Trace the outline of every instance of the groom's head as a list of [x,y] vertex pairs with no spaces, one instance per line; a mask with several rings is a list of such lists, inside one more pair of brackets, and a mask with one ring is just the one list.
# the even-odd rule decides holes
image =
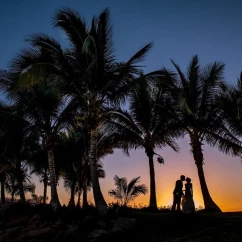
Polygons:
[[181,181],[184,181],[185,180],[185,176],[183,175],[180,176]]

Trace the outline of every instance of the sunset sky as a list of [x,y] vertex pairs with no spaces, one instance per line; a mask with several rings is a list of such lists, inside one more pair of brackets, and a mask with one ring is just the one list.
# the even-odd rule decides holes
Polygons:
[[[154,45],[145,62],[145,71],[151,71],[165,66],[171,68],[170,57],[179,64],[182,69],[186,68],[192,56],[197,53],[203,65],[217,60],[226,62],[225,76],[226,82],[235,83],[242,69],[242,2],[235,0],[202,0],[198,1],[188,0],[155,0],[151,1],[137,0],[130,1],[86,0],[0,0],[0,68],[7,68],[8,61],[21,48],[26,46],[24,40],[29,34],[38,33],[48,33],[67,47],[68,43],[61,31],[52,28],[51,19],[55,11],[62,7],[67,6],[77,11],[90,22],[93,15],[97,15],[106,7],[110,8],[113,27],[114,43],[118,60],[126,60],[136,51],[152,40]],[[208,186],[212,197],[223,211],[235,211],[242,210],[242,165],[239,159],[230,157],[223,154],[214,147],[209,147],[205,145],[204,150],[205,164],[204,168]],[[176,153],[169,148],[156,151],[165,159],[165,165],[155,164],[156,172],[157,198],[159,206],[171,205],[172,200],[172,193],[175,182],[181,174],[190,177],[194,186],[194,197],[196,206],[203,205],[196,167],[190,152],[189,141],[186,136],[183,140],[179,140],[180,152]],[[141,182],[149,185],[149,175],[148,160],[143,149],[131,152],[130,157],[123,156],[122,152],[118,150],[113,154],[107,157],[103,162],[107,177],[101,180],[101,186],[107,202],[113,201],[107,195],[108,190],[113,188],[113,178],[114,174],[127,177],[129,180],[137,176],[141,176]],[[68,203],[68,196],[64,190],[58,187],[61,203]],[[149,199],[148,195],[138,197],[135,203],[147,204]],[[37,183],[37,194],[42,194],[43,187]]]

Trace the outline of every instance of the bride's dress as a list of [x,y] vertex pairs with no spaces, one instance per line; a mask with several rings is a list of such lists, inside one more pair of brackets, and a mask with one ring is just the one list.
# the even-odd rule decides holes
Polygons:
[[183,203],[183,212],[189,214],[189,213],[193,213],[195,210],[195,206],[192,193],[192,183],[188,183],[190,184],[185,184],[185,195],[184,197],[185,201]]

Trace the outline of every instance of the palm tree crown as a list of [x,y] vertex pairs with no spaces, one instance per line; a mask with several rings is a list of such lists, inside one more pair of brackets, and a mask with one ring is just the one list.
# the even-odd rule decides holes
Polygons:
[[241,150],[239,141],[226,127],[224,120],[224,112],[217,104],[217,97],[226,90],[223,78],[224,64],[220,62],[214,62],[213,64],[202,67],[199,64],[198,57],[194,56],[191,61],[186,73],[183,73],[178,65],[172,61],[176,71],[176,73],[164,69],[164,80],[168,83],[167,92],[171,94],[170,98],[172,105],[170,109],[171,113],[176,117],[185,133],[189,135],[191,148],[198,171],[205,207],[207,209],[211,209],[220,210],[218,206],[215,204],[210,195],[208,189],[205,179],[203,168],[204,161],[202,149],[202,146],[204,142],[212,146],[216,146],[222,151],[228,154],[237,154]]
[[113,197],[118,200],[119,203],[123,206],[127,206],[127,205],[141,194],[143,194],[145,195],[148,191],[147,187],[143,184],[141,185],[137,185],[138,182],[139,184],[140,178],[140,177],[135,178],[133,179],[128,183],[126,178],[125,177],[119,178],[116,174],[114,177],[114,180],[116,188],[109,191],[109,195]]
[[[174,139],[179,137],[182,133],[178,125],[176,125],[176,121],[167,111],[167,105],[162,89],[149,84],[149,80],[153,80],[148,76],[143,75],[139,78],[135,87],[128,93],[129,109],[128,111],[119,108],[110,110],[110,119],[106,121],[104,128],[106,132],[117,146],[127,152],[131,149],[142,148],[144,149],[149,159],[150,177],[150,204],[149,206],[157,209],[155,179],[155,175],[153,157],[156,154],[154,150],[168,145],[176,151],[178,151],[178,147],[174,140]],[[158,157],[157,162],[163,162],[162,158]]]

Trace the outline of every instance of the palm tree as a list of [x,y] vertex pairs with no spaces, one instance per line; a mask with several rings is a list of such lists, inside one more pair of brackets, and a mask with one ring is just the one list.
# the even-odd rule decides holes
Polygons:
[[6,200],[5,199],[5,187],[6,183],[7,175],[10,169],[10,164],[11,164],[7,156],[7,152],[9,149],[10,145],[5,145],[10,143],[8,142],[14,137],[10,137],[7,135],[9,126],[7,125],[13,118],[13,112],[10,106],[6,103],[1,103],[0,106],[0,172],[1,192],[1,203],[5,205]]
[[50,186],[49,176],[48,165],[48,159],[47,152],[42,148],[44,147],[39,146],[35,151],[33,155],[29,158],[28,162],[31,170],[31,174],[34,174],[38,176],[39,177],[39,181],[41,184],[42,182],[44,187],[43,192],[42,201],[45,205],[46,204],[47,198],[47,187]]
[[82,175],[77,173],[77,170],[81,163],[82,153],[82,149],[80,149],[80,142],[78,139],[78,135],[74,132],[72,131],[68,133],[61,133],[60,136],[60,141],[58,145],[56,146],[55,151],[56,162],[60,165],[61,170],[61,174],[64,180],[64,187],[66,191],[70,194],[70,200],[68,206],[74,207],[75,205],[75,195],[78,191],[77,183],[78,179],[79,178],[77,177]]
[[183,130],[190,138],[191,151],[193,155],[198,172],[204,203],[205,209],[211,209],[217,211],[221,211],[211,197],[208,188],[205,178],[203,167],[204,163],[204,159],[202,145],[206,143],[212,146],[217,146],[222,151],[228,154],[238,154],[241,150],[239,141],[226,127],[224,121],[224,114],[221,108],[218,107],[217,102],[217,97],[226,90],[223,80],[224,63],[218,62],[214,62],[213,64],[202,67],[199,64],[198,57],[194,56],[191,61],[186,73],[183,73],[178,65],[172,61],[173,64],[177,73],[169,71],[164,68],[164,75],[163,77],[168,84],[167,91],[170,95],[170,103],[171,101],[170,112],[179,121]]
[[5,187],[7,172],[8,174],[9,165],[4,157],[1,157],[0,171],[0,175],[1,191],[1,203],[4,204],[5,204],[6,201],[5,196]]
[[143,184],[141,185],[137,185],[138,182],[139,184],[140,178],[140,177],[135,178],[130,181],[128,184],[127,180],[128,179],[124,177],[120,178],[116,175],[114,176],[114,180],[116,188],[111,190],[108,192],[110,196],[111,196],[118,200],[118,201],[121,205],[122,206],[127,206],[130,202],[135,200],[140,194],[144,194],[144,195],[148,192],[148,188]]
[[[44,197],[42,196],[38,196],[37,194],[33,193],[31,195],[32,199],[37,203],[35,204],[39,204],[44,203]],[[47,195],[45,199],[48,200],[48,196]]]
[[[233,98],[232,102],[235,102],[236,101],[237,106],[237,110],[238,114],[237,118],[240,122],[241,125],[242,123],[242,72],[240,73],[240,77],[237,81],[237,85],[233,88],[232,87],[230,94],[231,92],[231,97],[234,98],[236,99],[234,100]],[[232,110],[234,110],[233,108]]]
[[[227,86],[227,90],[218,97],[218,103],[223,110],[224,110],[226,115],[226,119],[229,123],[230,124],[234,126],[235,130],[231,127],[231,129],[229,130],[235,131],[239,131],[236,129],[240,129],[241,124],[242,120],[242,73],[241,71],[240,77],[235,85],[229,85]],[[241,135],[240,133],[239,136]]]
[[1,154],[7,162],[8,165],[6,174],[5,174],[4,178],[7,179],[6,175],[10,172],[10,173],[14,174],[14,180],[17,184],[18,190],[20,197],[21,202],[26,202],[25,195],[25,189],[23,184],[25,175],[25,171],[23,167],[23,163],[27,160],[30,155],[31,151],[35,148],[37,140],[35,136],[28,131],[30,127],[29,122],[24,119],[22,111],[17,105],[13,105],[9,106],[6,106],[4,110],[2,110],[1,114],[2,118],[0,121],[0,130]]
[[150,178],[150,195],[149,208],[157,209],[156,191],[155,176],[154,161],[153,159],[154,155],[158,155],[158,162],[163,162],[163,158],[159,156],[155,151],[156,148],[162,148],[167,145],[171,147],[173,150],[178,151],[178,147],[174,140],[174,139],[179,137],[182,133],[176,123],[176,119],[167,112],[167,105],[163,96],[163,90],[160,88],[155,88],[149,85],[149,83],[145,76],[141,76],[135,88],[129,93],[128,98],[129,111],[127,111],[120,109],[114,109],[109,112],[112,114],[111,119],[106,121],[104,131],[117,146],[127,152],[131,149],[143,148],[148,157]]
[[20,196],[20,201],[22,202],[26,202],[25,197],[25,193],[29,192],[32,193],[35,191],[35,184],[31,182],[30,178],[31,178],[28,174],[28,169],[26,164],[21,163],[21,166],[19,170],[19,162],[15,162],[14,164],[13,161],[10,165],[8,173],[6,177],[6,189],[9,194],[11,194],[12,200],[13,201],[14,201],[14,197],[18,195]]
[[[226,122],[226,127],[234,134],[241,139],[242,135],[242,72],[241,72],[236,84],[234,85],[228,85],[227,88],[226,92],[222,93],[218,98],[218,103],[219,107],[221,107],[224,112],[225,117],[223,118]],[[237,155],[241,157],[241,154],[237,154]]]
[[51,195],[51,199],[50,203],[56,210],[60,205],[56,187],[57,185],[57,179],[55,163],[54,156],[54,148],[58,139],[58,135],[62,130],[66,129],[71,122],[72,118],[72,111],[74,107],[73,99],[65,95],[62,95],[54,85],[42,82],[41,84],[37,84],[28,89],[24,92],[24,96],[21,104],[26,115],[32,125],[32,130],[39,134],[42,141],[43,146],[48,155],[48,162],[50,178]]
[[61,9],[54,15],[54,26],[60,28],[65,34],[69,40],[71,45],[68,50],[63,50],[58,42],[52,38],[45,35],[33,35],[29,40],[31,47],[21,52],[13,61],[11,70],[15,73],[20,73],[19,86],[25,86],[40,81],[39,76],[47,78],[55,76],[61,86],[61,91],[67,93],[76,97],[80,106],[85,110],[88,121],[91,138],[90,147],[90,160],[94,198],[96,206],[101,213],[107,213],[107,205],[103,197],[97,175],[97,137],[98,131],[102,122],[106,117],[105,107],[111,103],[119,104],[124,98],[132,83],[134,76],[140,72],[138,63],[142,61],[151,47],[151,43],[147,45],[130,58],[127,62],[118,63],[115,59],[113,48],[110,22],[108,9],[106,9],[100,14],[98,18],[94,17],[90,28],[88,28],[85,21],[75,12],[69,9]]
[[[83,196],[83,208],[86,208],[88,206],[87,197],[87,193],[92,187],[91,178],[90,165],[88,157],[88,147],[90,142],[90,138],[88,134],[88,130],[84,123],[82,123],[82,127],[76,127],[75,126],[76,130],[72,130],[68,133],[61,133],[61,142],[57,146],[55,151],[56,155],[56,159],[57,163],[62,164],[62,174],[64,181],[64,186],[66,191],[70,193],[70,197],[69,206],[74,206],[74,200],[75,194],[82,192]],[[103,158],[107,155],[113,153],[112,144],[108,139],[102,137],[102,134],[99,134],[97,150],[98,148],[97,158],[98,156],[97,168],[98,178],[105,178],[105,172],[102,165],[100,161]],[[77,203],[80,204],[80,202]]]

